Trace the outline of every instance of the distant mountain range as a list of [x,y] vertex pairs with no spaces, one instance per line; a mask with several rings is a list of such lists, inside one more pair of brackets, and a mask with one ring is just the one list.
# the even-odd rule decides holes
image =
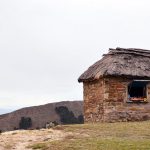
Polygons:
[[48,122],[55,121],[59,123],[61,123],[61,121],[60,117],[56,112],[56,108],[63,106],[67,108],[68,110],[73,112],[74,116],[77,117],[81,115],[83,115],[83,102],[81,101],[62,101],[64,102],[51,103],[43,105],[30,107],[23,108],[10,113],[5,114],[1,115],[0,116],[0,130],[2,131],[6,131],[13,130],[17,128],[19,128],[19,123],[21,119],[21,117],[30,117],[32,121],[32,129],[45,127],[45,124]]

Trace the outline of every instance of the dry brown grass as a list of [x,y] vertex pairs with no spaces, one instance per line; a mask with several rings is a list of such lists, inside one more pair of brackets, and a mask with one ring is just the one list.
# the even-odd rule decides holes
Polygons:
[[145,121],[147,122],[131,122],[111,123],[92,124],[76,125],[64,126],[64,131],[67,132],[73,132],[71,133],[75,136],[71,138],[66,138],[61,141],[54,141],[49,143],[49,150],[86,150],[130,150],[138,150],[136,149],[143,150],[149,150],[150,148],[150,130],[149,125],[150,127],[150,121]]
[[[144,122],[131,122],[109,123],[90,124],[76,125],[69,125],[59,126],[54,129],[55,130],[25,131],[17,131],[17,134],[13,134],[12,132],[0,135],[0,136],[4,138],[5,136],[8,137],[2,140],[0,140],[0,148],[2,145],[4,149],[14,149],[19,150],[30,149],[53,150],[149,150],[150,148],[150,121],[146,121]],[[19,138],[18,143],[14,139],[18,138],[17,137]],[[2,144],[3,140],[5,140],[5,144],[5,145]],[[23,136],[26,134],[28,136]],[[16,144],[17,146],[13,145]],[[6,139],[8,140],[7,142]]]
[[39,149],[44,150],[48,149],[48,147],[46,143],[36,143],[38,144],[34,144],[26,147],[28,149]]

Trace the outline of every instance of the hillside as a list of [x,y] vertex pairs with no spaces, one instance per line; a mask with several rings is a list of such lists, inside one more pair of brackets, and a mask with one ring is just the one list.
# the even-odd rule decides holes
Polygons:
[[150,131],[149,127],[150,125],[150,121],[146,121],[144,122],[131,122],[109,123],[90,124],[74,125],[62,125],[57,126],[52,129],[30,130],[25,130],[5,132],[0,135],[0,150],[7,150],[11,149],[18,150],[30,150],[34,149],[49,150],[150,150]]
[[13,128],[19,128],[19,123],[21,119],[21,117],[30,117],[32,120],[32,127],[33,129],[37,128],[41,128],[45,126],[46,123],[51,121],[55,121],[61,124],[59,115],[56,113],[55,109],[56,107],[65,106],[70,110],[68,111],[72,111],[76,117],[77,117],[82,114],[83,114],[83,102],[81,101],[62,101],[64,102],[52,103],[51,103],[44,105],[29,107],[20,109],[10,113],[2,115],[0,115],[0,130],[4,131],[13,130],[15,129]]

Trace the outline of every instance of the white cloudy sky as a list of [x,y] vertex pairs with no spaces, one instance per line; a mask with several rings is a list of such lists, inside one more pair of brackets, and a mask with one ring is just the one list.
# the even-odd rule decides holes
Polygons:
[[107,52],[109,47],[133,47],[150,49],[150,0],[1,0],[0,3],[0,109],[13,109],[21,107],[42,104],[56,101],[67,100],[82,100],[82,84],[77,83],[77,79],[81,73],[97,60],[100,59],[102,54]]

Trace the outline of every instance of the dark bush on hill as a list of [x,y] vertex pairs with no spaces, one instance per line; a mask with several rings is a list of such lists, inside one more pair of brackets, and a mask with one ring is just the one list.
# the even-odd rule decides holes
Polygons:
[[78,118],[78,123],[83,124],[84,123],[84,119],[83,115],[79,115]]
[[61,107],[56,107],[55,109],[56,113],[60,116],[60,119],[61,123],[66,124],[74,124],[83,123],[83,117],[81,114],[77,119],[75,116],[73,112],[68,110],[69,109],[65,106],[59,106]]
[[19,129],[27,129],[31,127],[32,125],[32,121],[30,117],[21,117],[21,119],[19,123]]

